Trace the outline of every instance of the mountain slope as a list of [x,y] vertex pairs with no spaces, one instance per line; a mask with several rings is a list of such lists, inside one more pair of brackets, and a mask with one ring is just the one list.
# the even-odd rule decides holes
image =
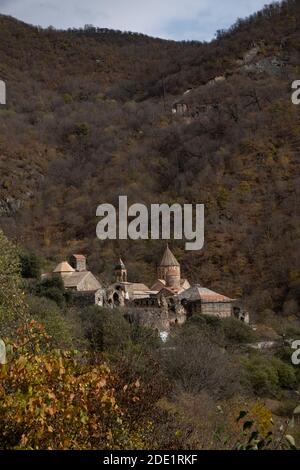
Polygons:
[[[116,205],[118,194],[127,194],[131,202],[203,202],[206,206],[206,243],[203,251],[196,254],[185,252],[183,244],[173,245],[187,276],[232,296],[243,296],[253,311],[260,312],[268,308],[287,314],[298,312],[300,303],[299,240],[299,110],[291,102],[291,81],[299,78],[300,10],[297,2],[289,1],[281,5],[273,6],[219,34],[216,40],[209,44],[176,42],[101,30],[67,31],[43,30],[0,16],[0,77],[6,79],[9,91],[8,108],[0,110],[0,153],[2,225],[8,234],[51,260],[75,250],[83,250],[89,254],[91,268],[109,277],[114,258],[122,252],[125,256],[131,277],[150,282],[163,245],[156,242],[99,242],[95,237],[95,209],[100,202],[111,202]],[[186,102],[191,112],[186,116],[172,115],[173,102]],[[226,80],[208,84],[211,79],[222,75]],[[191,87],[191,93],[183,95]]]

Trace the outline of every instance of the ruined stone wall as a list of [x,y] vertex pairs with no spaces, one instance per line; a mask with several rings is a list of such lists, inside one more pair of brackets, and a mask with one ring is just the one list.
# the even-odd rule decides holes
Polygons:
[[177,308],[171,309],[163,307],[139,307],[134,306],[130,307],[124,307],[124,316],[130,323],[134,323],[138,326],[150,328],[156,330],[160,332],[166,332],[170,331],[171,327],[177,325],[183,325],[186,321],[186,314],[185,309],[181,307],[180,309]]
[[156,308],[124,307],[124,316],[129,322],[141,327],[145,327],[160,331],[169,331],[170,327],[168,313],[160,308]]

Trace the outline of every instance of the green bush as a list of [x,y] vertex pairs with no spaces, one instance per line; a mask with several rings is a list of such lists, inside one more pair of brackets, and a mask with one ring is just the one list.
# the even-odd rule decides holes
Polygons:
[[265,361],[258,359],[249,359],[246,363],[246,369],[248,373],[248,378],[254,393],[258,394],[267,394],[276,395],[278,391],[278,375],[275,370],[273,366]]
[[131,326],[124,318],[123,314],[117,309],[109,309],[96,306],[91,306],[81,311],[80,316],[84,337],[88,340],[91,351],[106,352],[111,352],[120,351],[125,348],[126,348],[130,341],[131,331]]
[[57,303],[60,308],[64,307],[66,300],[66,293],[64,287],[63,282],[60,276],[54,276],[49,278],[44,279],[36,285],[35,294],[41,297],[46,297],[51,300]]
[[161,344],[161,341],[157,332],[149,328],[132,325],[131,328],[131,339],[134,344],[141,347],[144,350],[155,350],[159,348]]
[[241,321],[234,318],[226,318],[222,320],[222,325],[225,337],[229,342],[236,343],[249,343],[255,341],[257,338],[254,331],[251,328],[251,327]]
[[201,332],[205,331],[209,334],[212,333],[213,335],[217,332],[222,333],[222,323],[220,318],[215,316],[204,315],[198,314],[194,314],[196,315],[191,316],[181,330],[182,335],[198,333],[197,332],[201,331]]
[[246,369],[248,380],[255,394],[277,395],[281,389],[289,389],[291,390],[295,388],[297,384],[296,372],[292,365],[287,364],[280,359],[275,357],[264,356],[257,353],[243,361]]
[[21,271],[22,277],[26,278],[30,278],[39,279],[41,274],[41,260],[33,253],[23,253],[20,255],[21,267]]
[[251,327],[241,321],[234,318],[227,318],[223,319],[217,316],[214,316],[197,314],[192,316],[183,327],[179,333],[181,336],[192,335],[202,332],[205,332],[211,339],[213,341],[219,344],[234,343],[250,343],[258,339]]
[[278,381],[281,388],[286,389],[294,389],[297,383],[296,374],[295,370],[293,366],[286,363],[277,358],[273,358],[272,361],[274,367],[276,368],[278,376]]
[[70,324],[63,315],[56,302],[44,297],[36,297],[30,296],[27,300],[30,315],[45,327],[45,331],[51,336],[54,347],[70,349],[73,345],[72,334],[72,329]]

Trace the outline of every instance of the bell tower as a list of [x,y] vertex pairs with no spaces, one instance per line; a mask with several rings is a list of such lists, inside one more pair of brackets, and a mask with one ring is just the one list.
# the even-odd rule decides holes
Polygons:
[[171,287],[176,289],[180,287],[181,275],[180,265],[176,258],[167,245],[166,249],[163,256],[162,260],[158,268],[158,278],[165,281],[167,287]]
[[124,263],[121,258],[120,258],[115,268],[116,281],[119,282],[127,282],[127,270]]

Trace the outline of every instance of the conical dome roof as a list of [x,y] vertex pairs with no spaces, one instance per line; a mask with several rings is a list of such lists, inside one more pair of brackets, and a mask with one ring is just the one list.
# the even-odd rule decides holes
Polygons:
[[168,244],[167,246],[163,256],[162,260],[160,264],[160,267],[179,266],[180,266],[179,262],[177,260],[174,255],[169,248]]
[[70,264],[66,261],[59,263],[56,267],[53,272],[56,273],[62,273],[75,272],[75,269],[72,268]]

